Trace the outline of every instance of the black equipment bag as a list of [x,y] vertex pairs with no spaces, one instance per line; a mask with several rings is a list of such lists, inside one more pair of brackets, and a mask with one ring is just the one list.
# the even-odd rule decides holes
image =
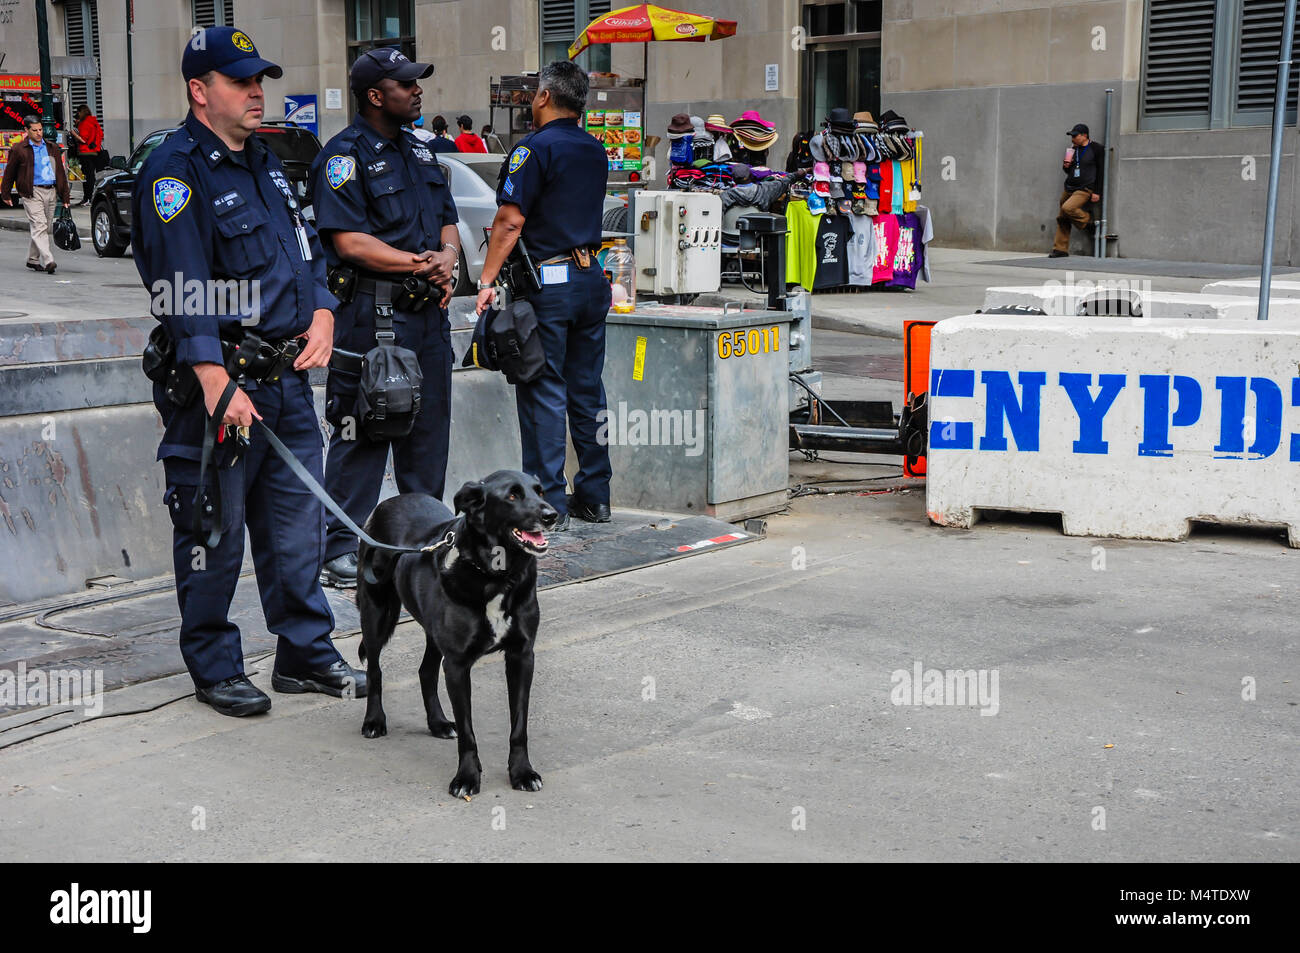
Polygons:
[[413,351],[396,345],[393,329],[392,308],[388,283],[382,283],[376,287],[376,346],[362,357],[357,400],[357,413],[362,429],[371,440],[385,441],[403,438],[410,433],[421,404],[422,373],[417,356]]
[[502,308],[489,308],[478,319],[471,344],[462,362],[462,367],[476,367],[503,372],[510,384],[530,383],[541,375],[546,363],[546,356],[538,331],[538,322],[534,307],[526,300],[512,300]]
[[61,205],[57,205],[53,227],[53,235],[55,243],[60,249],[67,251],[75,251],[80,249],[81,244],[75,223],[71,216],[70,210]]

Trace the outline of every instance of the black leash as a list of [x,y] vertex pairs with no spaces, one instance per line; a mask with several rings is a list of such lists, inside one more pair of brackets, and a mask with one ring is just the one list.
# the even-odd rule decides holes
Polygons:
[[[377,541],[357,525],[263,421],[254,417],[254,422],[262,431],[273,449],[295,475],[323,505],[360,539],[372,548],[400,554],[415,553],[432,553],[455,542],[455,533],[450,531],[438,542],[418,547],[398,546]],[[230,380],[207,423],[200,467],[199,485],[195,501],[195,535],[204,537],[200,522],[201,501],[206,484],[206,474],[224,414],[237,388],[235,382]],[[221,537],[222,506],[219,480],[211,506],[214,512],[214,528],[206,534],[208,548],[217,547]]]

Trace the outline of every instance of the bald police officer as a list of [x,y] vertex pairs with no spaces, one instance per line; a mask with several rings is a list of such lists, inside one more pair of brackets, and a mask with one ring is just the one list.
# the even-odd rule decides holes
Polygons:
[[[358,107],[354,122],[328,142],[312,164],[311,181],[316,219],[334,277],[349,289],[336,313],[334,342],[338,348],[362,355],[375,346],[377,308],[386,311],[391,301],[395,343],[416,353],[423,376],[420,408],[408,435],[391,441],[398,490],[442,497],[448,453],[452,352],[446,306],[453,288],[453,270],[458,263],[457,215],[450,188],[432,150],[403,127],[420,116],[422,92],[417,80],[431,76],[433,65],[412,62],[394,47],[363,52],[349,76]],[[369,438],[357,418],[358,367],[344,365],[337,357],[328,375],[326,416],[333,427],[325,470],[325,487],[355,522],[363,523],[377,503],[391,442]],[[324,581],[339,587],[355,587],[357,538],[331,514],[328,524]],[[403,282],[413,278],[432,285],[428,299],[414,305],[404,294]]]
[[[522,443],[522,469],[540,479],[546,500],[561,514],[556,530],[567,529],[570,513],[590,522],[609,522],[609,485],[611,470],[608,449],[597,437],[599,413],[607,408],[602,376],[605,350],[605,324],[612,292],[595,257],[601,242],[601,220],[609,167],[604,147],[577,124],[588,94],[588,76],[575,65],[564,60],[542,68],[532,110],[536,131],[522,139],[507,160],[496,197],[499,205],[480,282],[477,309],[481,314],[494,300],[493,284],[514,245],[522,238],[530,255],[539,265],[543,287],[530,300],[536,312],[546,357],[545,371],[533,382],[515,387]],[[571,497],[565,497],[566,416],[579,464]]]
[[162,326],[155,342],[164,373],[154,376],[154,400],[166,428],[157,456],[164,464],[181,622],[180,647],[199,699],[225,715],[242,716],[267,711],[272,703],[243,673],[240,632],[228,614],[242,565],[245,525],[248,531],[266,624],[278,638],[272,685],[277,691],[365,695],[365,674],[344,664],[330,637],[334,619],[319,582],[324,540],[323,508],[255,427],[245,443],[236,429],[261,420],[290,450],[298,462],[320,480],[322,441],[306,371],[327,365],[332,345],[334,300],[327,290],[322,250],[313,230],[305,223],[278,158],[253,134],[264,118],[263,76],[281,77],[281,68],[259,57],[250,37],[234,27],[213,27],[194,34],[182,54],[190,111],[181,127],[153,150],[140,171],[133,197],[133,256]]

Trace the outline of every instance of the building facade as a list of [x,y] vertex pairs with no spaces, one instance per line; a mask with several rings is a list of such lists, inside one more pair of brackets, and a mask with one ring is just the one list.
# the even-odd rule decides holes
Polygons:
[[[646,80],[645,132],[660,135],[673,113],[735,115],[756,108],[782,132],[768,160],[781,167],[794,132],[812,128],[835,106],[898,112],[924,133],[924,201],[934,212],[936,240],[944,244],[1045,254],[1051,244],[1067,129],[1083,121],[1115,150],[1108,179],[1111,254],[1126,257],[1249,263],[1261,256],[1273,80],[1283,3],[1277,0],[677,0],[671,5],[739,21],[739,35],[719,42],[630,44],[594,48],[579,60],[585,67]],[[179,54],[194,25],[233,22],[247,30],[265,56],[285,66],[284,79],[266,82],[268,119],[282,116],[284,96],[316,95],[321,139],[341,129],[351,116],[345,78],[352,58],[371,45],[394,43],[437,68],[425,85],[425,116],[469,114],[477,127],[488,123],[491,78],[530,71],[559,56],[586,22],[624,0],[224,0],[135,0],[128,78],[126,4],[99,0],[48,0],[51,51],[56,55],[94,55],[101,77],[69,84],[70,105],[89,101],[103,119],[111,152],[128,151],[128,113],[133,109],[135,138],[180,119],[186,109]],[[1283,159],[1275,261],[1286,265],[1300,260],[1300,223],[1293,214],[1297,170],[1294,102],[1300,64],[1294,71]],[[0,73],[35,73],[37,66],[33,4],[0,0]],[[1104,129],[1106,90],[1113,90],[1111,128]],[[659,145],[659,169],[666,163],[666,144]]]

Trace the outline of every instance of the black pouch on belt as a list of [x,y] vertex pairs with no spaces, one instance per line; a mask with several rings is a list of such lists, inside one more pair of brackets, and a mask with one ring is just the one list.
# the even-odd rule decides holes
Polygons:
[[327,270],[327,282],[329,291],[343,304],[350,303],[355,297],[358,275],[356,269],[346,265],[339,265]]
[[362,359],[357,401],[357,413],[363,430],[370,440],[385,441],[403,438],[411,431],[421,400],[422,375],[417,356],[412,350],[395,345],[390,287],[386,282],[376,286],[376,345]]
[[198,381],[191,365],[176,363],[174,344],[161,322],[151,331],[142,355],[142,369],[148,379],[163,386],[165,396],[170,403],[180,408],[188,406],[200,389]]

